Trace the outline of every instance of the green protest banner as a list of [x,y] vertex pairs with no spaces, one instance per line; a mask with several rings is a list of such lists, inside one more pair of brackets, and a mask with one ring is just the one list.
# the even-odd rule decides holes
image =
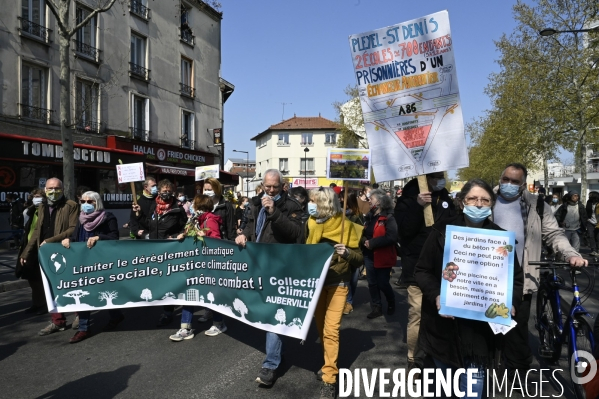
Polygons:
[[243,248],[231,242],[207,238],[202,242],[187,237],[184,241],[168,240],[140,240],[100,241],[90,250],[85,243],[72,243],[69,250],[58,243],[42,245],[39,251],[40,264],[45,278],[46,301],[52,312],[61,312],[164,305],[200,305],[264,330],[298,338],[305,339],[333,252],[332,246],[328,244],[307,245],[291,244],[263,244],[249,243]]

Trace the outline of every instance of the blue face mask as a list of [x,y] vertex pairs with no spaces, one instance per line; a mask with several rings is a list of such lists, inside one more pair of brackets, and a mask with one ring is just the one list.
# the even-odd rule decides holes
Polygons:
[[150,194],[155,196],[156,194],[157,196],[158,192],[157,186],[153,186],[150,191]]
[[514,185],[510,183],[501,183],[500,186],[500,193],[506,198],[513,198],[517,196],[519,194],[520,190],[520,186]]
[[312,216],[317,216],[318,212],[317,211],[317,205],[314,203],[308,203],[307,205],[308,213]]
[[557,198],[553,198],[552,201],[553,203],[557,203],[558,201],[558,199]]
[[278,193],[276,196],[272,198],[274,202],[278,201],[281,197],[280,193],[279,195]]
[[481,223],[490,216],[492,212],[490,207],[480,207],[468,205],[464,205],[464,214],[471,222],[476,223]]
[[85,213],[85,214],[89,214],[93,212],[95,209],[94,205],[86,203],[85,203],[81,205],[81,211]]

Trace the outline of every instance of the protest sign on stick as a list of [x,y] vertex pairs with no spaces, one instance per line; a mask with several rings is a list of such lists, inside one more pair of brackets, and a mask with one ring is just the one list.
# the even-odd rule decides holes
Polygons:
[[126,183],[130,183],[134,204],[137,205],[136,192],[134,182],[141,181],[145,180],[144,168],[142,162],[139,163],[123,164],[119,158],[119,165],[116,165],[118,182],[120,184]]
[[378,181],[388,181],[468,166],[468,154],[465,137],[454,54],[454,44],[450,29],[448,11],[442,11],[424,17],[368,32],[349,36],[349,43],[369,147],[372,152],[374,172]]
[[446,231],[440,301],[441,307],[440,314],[506,325],[511,325],[511,312],[514,271],[515,241],[515,233],[506,231],[470,228],[457,226],[447,226]]

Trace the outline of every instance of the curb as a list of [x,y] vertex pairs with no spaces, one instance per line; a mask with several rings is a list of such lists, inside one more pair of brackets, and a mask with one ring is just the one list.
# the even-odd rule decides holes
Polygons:
[[5,292],[21,289],[25,288],[29,288],[29,284],[27,280],[19,280],[15,281],[7,282],[0,284],[0,293]]

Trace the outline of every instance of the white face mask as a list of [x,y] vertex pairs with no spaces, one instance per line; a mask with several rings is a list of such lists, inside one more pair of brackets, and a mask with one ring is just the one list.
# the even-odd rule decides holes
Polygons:
[[41,197],[34,197],[32,200],[33,203],[35,207],[39,207],[39,205],[43,202],[43,198]]
[[210,197],[214,197],[215,194],[214,191],[210,190],[204,190],[204,195],[206,195]]

